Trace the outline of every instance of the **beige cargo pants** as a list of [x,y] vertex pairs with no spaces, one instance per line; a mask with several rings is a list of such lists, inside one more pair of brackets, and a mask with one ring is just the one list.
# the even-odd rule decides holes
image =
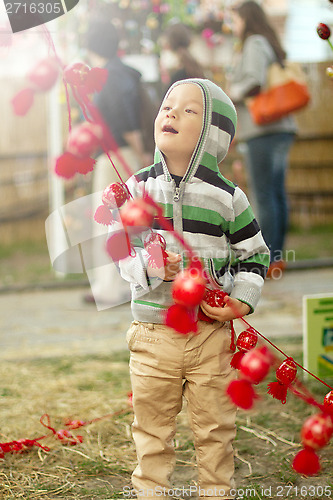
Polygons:
[[[127,333],[127,340],[130,351],[130,371],[133,396],[134,419],[132,430],[137,452],[138,465],[132,474],[132,483],[139,500],[168,498],[173,496],[173,491],[169,481],[175,466],[175,454],[173,440],[176,429],[176,417],[182,407],[182,395],[186,397],[189,420],[193,434],[197,458],[198,478],[197,497],[202,498],[211,498],[215,500],[234,498],[234,460],[232,443],[236,432],[235,420],[236,410],[226,394],[226,388],[235,375],[235,370],[230,367],[231,356],[230,343],[231,336],[229,324],[199,322],[199,334],[181,335],[165,325],[144,323],[134,321]],[[179,485],[177,489],[178,495],[185,486]],[[187,498],[183,494],[178,498]]]

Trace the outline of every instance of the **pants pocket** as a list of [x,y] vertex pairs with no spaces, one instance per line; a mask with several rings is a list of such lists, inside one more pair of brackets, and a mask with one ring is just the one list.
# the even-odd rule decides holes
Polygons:
[[131,350],[131,348],[133,345],[135,341],[139,327],[139,323],[135,321],[131,323],[131,325],[126,334],[126,341],[128,345],[129,350]]

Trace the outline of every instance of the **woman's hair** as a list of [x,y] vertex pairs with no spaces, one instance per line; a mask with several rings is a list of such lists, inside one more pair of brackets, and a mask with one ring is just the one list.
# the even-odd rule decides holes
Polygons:
[[167,27],[164,33],[168,44],[171,50],[178,55],[179,59],[180,65],[185,71],[189,78],[204,78],[204,73],[202,68],[189,51],[189,47],[191,43],[191,33],[188,27],[180,22],[176,24],[172,24]]
[[243,44],[246,38],[252,35],[257,34],[264,36],[268,41],[272,47],[279,61],[283,61],[286,57],[286,53],[282,47],[278,37],[275,31],[269,21],[263,9],[253,0],[248,0],[243,3],[237,5],[232,8],[233,11],[237,12],[244,22],[244,27],[241,39]]

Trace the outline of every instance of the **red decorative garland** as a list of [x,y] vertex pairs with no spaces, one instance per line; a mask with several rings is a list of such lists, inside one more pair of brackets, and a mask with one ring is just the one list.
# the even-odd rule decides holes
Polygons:
[[[268,393],[285,403],[288,390],[307,403],[319,409],[320,413],[304,422],[301,435],[304,448],[295,457],[292,465],[295,471],[308,475],[316,474],[320,468],[320,463],[315,451],[328,443],[333,433],[333,388],[288,356],[272,342],[254,328],[235,311],[235,315],[247,326],[247,341],[243,339],[241,333],[236,343],[240,351],[234,355],[232,365],[240,370],[240,379],[232,382],[229,386],[227,392],[235,404],[245,409],[251,408],[258,397],[253,387],[264,379],[272,366],[277,364],[277,359],[266,346],[256,347],[255,336],[259,336],[284,356],[285,360],[276,370],[277,381],[268,385]],[[86,174],[92,170],[95,162],[90,156],[97,147],[101,147],[109,159],[120,180],[120,186],[125,185],[108,152],[112,150],[130,177],[133,173],[119,152],[119,148],[98,111],[91,102],[89,93],[99,91],[105,82],[106,73],[98,68],[90,68],[83,63],[75,63],[64,68],[56,53],[51,37],[46,29],[47,36],[55,54],[55,58],[39,62],[27,76],[30,85],[18,93],[12,100],[14,114],[25,115],[33,103],[35,91],[48,91],[58,78],[59,67],[62,69],[67,101],[69,129],[69,142],[67,150],[55,161],[55,174],[68,179],[77,173]],[[135,251],[130,242],[128,228],[134,234],[152,226],[152,221],[156,219],[164,230],[172,232],[174,236],[181,244],[187,254],[189,265],[175,280],[173,284],[172,293],[175,303],[167,310],[165,322],[181,334],[197,331],[198,309],[200,319],[208,320],[200,309],[200,303],[206,292],[206,298],[211,301],[214,292],[217,298],[217,291],[206,290],[206,282],[201,263],[196,260],[192,249],[181,236],[173,229],[172,225],[163,215],[162,208],[151,198],[143,194],[141,199],[129,200],[130,195],[116,207],[121,207],[120,216],[125,230],[112,235],[107,242],[107,250],[115,261],[134,255]],[[71,431],[99,420],[126,412],[122,411],[85,422],[81,421],[70,421],[66,423],[67,429],[57,430],[51,426],[50,417],[46,414],[41,417],[41,424],[50,430],[51,434],[65,444],[74,445],[82,441],[82,436],[74,436]],[[319,404],[296,377],[297,366],[332,390],[325,396],[324,404]],[[0,444],[0,458],[4,457],[5,453],[18,453],[36,446],[49,450],[39,442],[50,434],[32,440],[26,439]],[[145,244],[151,266],[162,267],[165,263],[166,254],[163,242]],[[73,131],[71,125],[68,86],[80,106],[87,122]],[[99,223],[108,225],[114,222],[110,208],[104,203],[96,210],[95,219]],[[322,24],[318,28],[318,35],[329,42],[330,30]],[[232,322],[231,348],[235,351],[235,335]],[[316,435],[312,432],[314,420],[318,431]],[[158,252],[162,256],[162,260],[157,257]]]
[[62,442],[63,445],[68,445],[73,446],[83,442],[83,436],[79,435],[74,435],[71,431],[91,424],[103,420],[115,417],[129,413],[132,407],[132,393],[129,391],[127,401],[129,408],[124,409],[99,417],[87,421],[66,419],[65,426],[68,428],[63,428],[56,430],[51,424],[50,416],[47,414],[42,415],[40,419],[41,424],[51,432],[47,434],[34,439],[21,439],[13,441],[0,443],[0,459],[4,459],[6,453],[15,454],[22,453],[30,450],[35,446],[40,448],[49,453],[50,448],[41,444],[40,441],[52,437]]

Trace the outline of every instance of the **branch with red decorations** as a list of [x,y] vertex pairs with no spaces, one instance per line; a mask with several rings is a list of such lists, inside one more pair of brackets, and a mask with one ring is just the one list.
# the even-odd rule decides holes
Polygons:
[[[204,300],[214,307],[223,307],[228,303],[232,308],[232,303],[222,290],[213,288],[209,283],[200,260],[196,259],[193,251],[181,235],[174,231],[172,224],[164,217],[162,209],[151,197],[143,193],[141,198],[133,198],[111,159],[109,152],[113,150],[129,175],[133,173],[120,154],[118,147],[98,111],[91,102],[90,94],[101,89],[106,76],[104,72],[79,62],[65,67],[56,56],[53,60],[43,61],[28,75],[28,80],[41,91],[49,90],[62,70],[68,105],[69,135],[66,150],[55,162],[55,174],[67,179],[73,177],[76,173],[85,174],[93,170],[95,162],[91,157],[99,147],[106,153],[119,178],[119,182],[106,187],[102,196],[102,204],[97,208],[94,218],[97,223],[108,225],[119,223],[123,229],[110,235],[106,244],[106,250],[113,261],[117,262],[130,256],[135,257],[136,252],[131,242],[131,236],[140,234],[143,228],[151,228],[155,219],[165,231],[170,231],[182,246],[188,259],[188,266],[177,276],[172,285],[172,297],[174,302],[165,313],[165,323],[182,335],[198,332],[198,320],[211,321],[200,309],[200,303]],[[235,339],[235,332],[231,321],[231,351],[238,349],[232,360],[232,366],[239,370],[239,378],[230,384],[227,391],[234,404],[246,410],[252,407],[257,396],[255,386],[264,380],[272,368],[276,370],[276,381],[269,384],[268,393],[285,405],[288,391],[317,409],[318,413],[306,420],[301,431],[302,450],[295,457],[292,465],[295,471],[307,475],[317,474],[321,468],[317,450],[328,444],[333,432],[333,388],[308,371],[255,329],[234,310],[234,315],[245,324],[246,330]],[[148,254],[149,266],[160,269],[166,265],[166,243],[163,236],[151,230],[144,240],[144,246]],[[319,403],[296,377],[297,368],[305,371],[330,389],[323,402]],[[56,438],[67,444],[76,444],[82,437],[72,435],[72,430],[96,421],[69,423],[66,429],[56,430],[51,426],[49,418],[46,414],[40,421]],[[13,98],[13,110],[18,115],[23,115],[31,108],[35,87],[28,87]],[[36,446],[47,449],[39,443],[49,435],[31,440],[21,440],[0,444],[4,453],[13,453]],[[72,129],[71,125],[68,86],[69,86],[87,121]],[[271,348],[279,352],[285,359],[281,362]],[[58,63],[58,71],[54,70],[54,59]]]
[[[331,31],[330,27],[327,24],[323,23],[319,23],[316,30],[319,37],[327,42],[329,46],[332,50],[333,52],[333,45],[331,41],[330,42]],[[328,77],[333,78],[333,66],[330,66],[326,68],[326,73]],[[332,0],[329,0],[330,3],[333,3]]]

